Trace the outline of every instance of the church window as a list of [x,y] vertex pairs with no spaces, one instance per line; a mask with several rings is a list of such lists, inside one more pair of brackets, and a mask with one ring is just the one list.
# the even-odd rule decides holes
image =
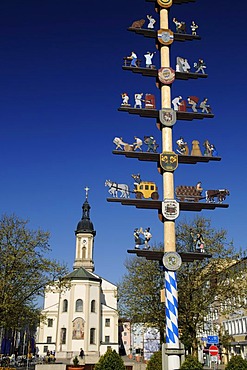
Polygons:
[[63,312],[67,312],[68,310],[68,303],[67,299],[64,299],[63,302],[63,310],[62,308]]
[[53,327],[53,319],[49,318],[48,319],[48,327]]
[[110,327],[110,320],[111,319],[107,318],[105,320],[105,325],[106,327]]
[[105,343],[110,343],[110,336],[105,336]]
[[75,311],[78,312],[82,312],[83,310],[83,301],[81,299],[77,299],[76,302],[75,307]]
[[92,300],[91,303],[91,312],[95,312],[95,300]]
[[66,328],[61,328],[61,344],[66,344]]
[[85,259],[86,257],[86,248],[87,247],[83,246],[82,251],[82,258]]
[[90,344],[95,344],[96,338],[96,329],[95,328],[91,328],[90,331]]
[[52,337],[51,336],[47,336],[47,343],[52,343]]

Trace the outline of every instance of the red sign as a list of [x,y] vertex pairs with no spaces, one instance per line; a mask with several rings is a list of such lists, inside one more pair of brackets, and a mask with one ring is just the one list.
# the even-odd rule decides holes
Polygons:
[[211,356],[217,356],[218,354],[218,347],[215,345],[211,345],[209,348],[209,352]]

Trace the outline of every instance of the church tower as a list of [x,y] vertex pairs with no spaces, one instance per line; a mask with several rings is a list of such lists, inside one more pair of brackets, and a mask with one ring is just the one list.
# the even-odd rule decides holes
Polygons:
[[94,246],[94,237],[96,234],[93,224],[90,219],[90,206],[88,202],[88,192],[89,188],[87,187],[85,188],[86,194],[86,198],[83,204],[82,209],[82,218],[79,222],[76,229],[75,233],[76,237],[76,247],[75,260],[73,266],[74,269],[78,269],[82,267],[86,269],[86,270],[90,272],[94,272],[93,250]]

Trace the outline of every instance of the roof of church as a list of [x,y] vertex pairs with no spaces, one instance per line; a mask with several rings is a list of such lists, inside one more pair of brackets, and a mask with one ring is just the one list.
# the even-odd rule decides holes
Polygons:
[[66,278],[73,280],[89,280],[100,281],[102,280],[98,277],[92,274],[82,267],[77,269],[76,269],[67,275]]
[[75,232],[77,234],[82,232],[83,233],[88,233],[88,232],[94,235],[94,236],[96,235],[96,231],[94,229],[93,223],[91,222],[90,217],[90,208],[91,208],[88,202],[87,197],[84,203],[83,202],[82,211],[82,218],[79,222],[77,226],[77,228]]

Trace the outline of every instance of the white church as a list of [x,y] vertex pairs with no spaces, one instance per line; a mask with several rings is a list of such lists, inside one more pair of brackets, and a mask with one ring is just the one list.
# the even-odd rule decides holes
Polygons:
[[76,237],[75,260],[73,266],[73,271],[65,277],[69,282],[69,289],[47,289],[44,300],[44,308],[42,312],[46,317],[45,323],[40,323],[37,334],[36,346],[38,351],[39,356],[45,356],[48,351],[55,351],[55,355],[57,359],[70,359],[79,354],[81,348],[84,350],[86,363],[93,364],[97,363],[100,356],[104,354],[109,347],[119,352],[118,332],[117,291],[117,286],[94,273],[94,262],[93,258],[94,248],[94,238],[96,234],[93,224],[90,219],[90,206],[88,202],[88,188],[86,188],[86,198],[82,208],[82,217],[77,226],[75,233]]

